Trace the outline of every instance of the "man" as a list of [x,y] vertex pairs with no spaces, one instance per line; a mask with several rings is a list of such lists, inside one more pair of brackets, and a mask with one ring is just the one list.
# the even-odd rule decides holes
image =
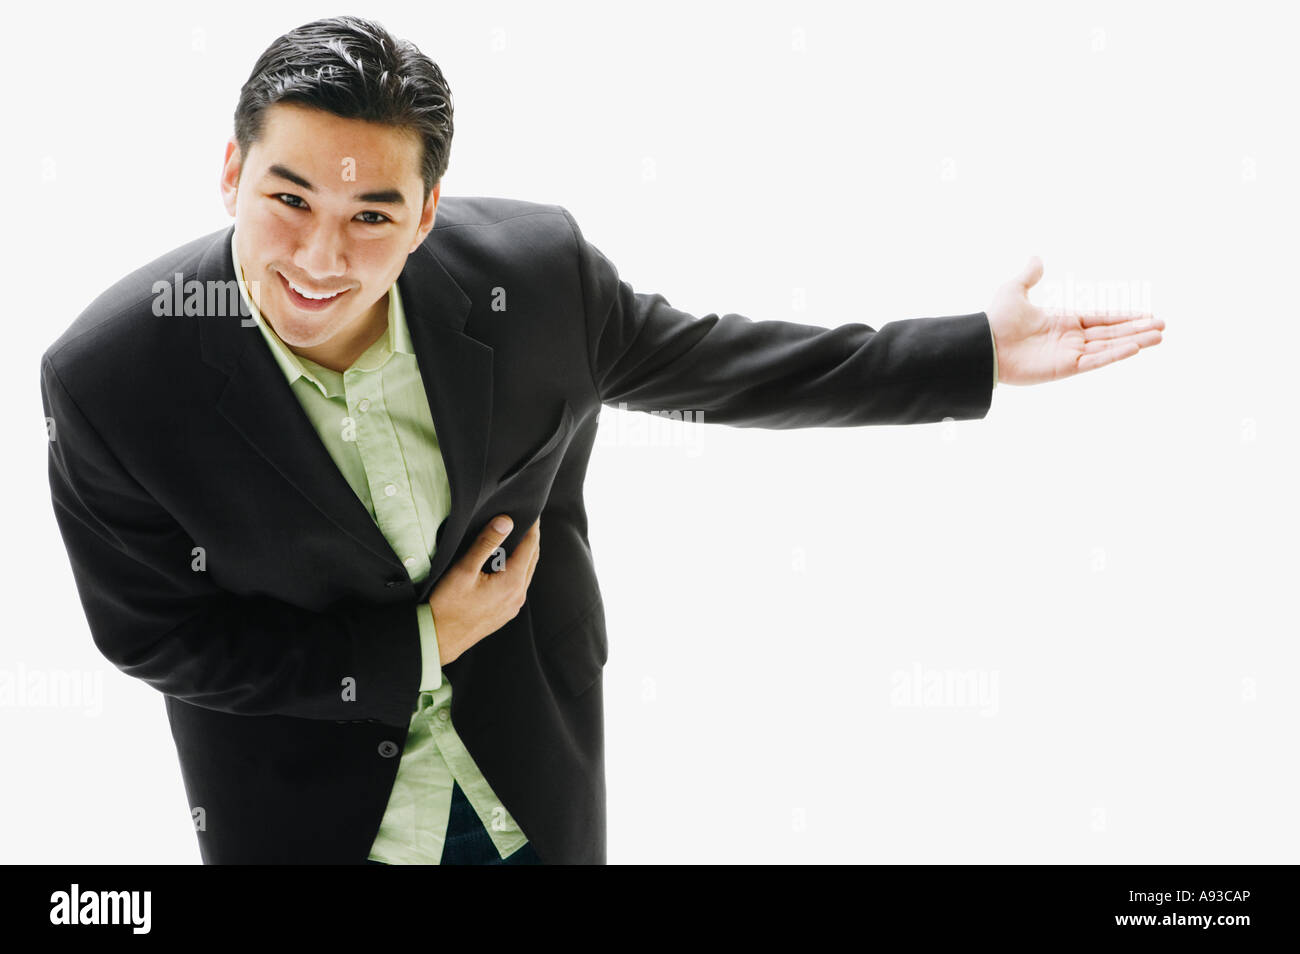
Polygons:
[[1047,315],[1026,300],[1042,269],[1037,260],[999,289],[986,313],[829,328],[679,312],[661,296],[634,293],[564,208],[503,199],[439,198],[453,131],[451,94],[437,65],[372,22],[346,16],[308,24],[277,39],[259,59],[240,96],[220,187],[235,225],[170,251],[101,294],[43,355],[41,387],[49,425],[53,506],[93,638],[108,660],[162,691],[205,863],[603,863],[606,859],[601,673],[609,651],[581,493],[601,405],[700,412],[712,423],[771,428],[919,423],[985,417],[996,382],[1030,385],[1100,367],[1159,342],[1162,323],[1143,316]]

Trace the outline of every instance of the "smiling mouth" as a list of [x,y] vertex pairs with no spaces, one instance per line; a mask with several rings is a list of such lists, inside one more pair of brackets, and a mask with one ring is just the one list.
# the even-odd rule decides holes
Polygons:
[[293,301],[301,307],[314,309],[325,307],[338,300],[352,289],[344,289],[331,293],[320,293],[301,288],[288,280],[282,273],[276,273]]

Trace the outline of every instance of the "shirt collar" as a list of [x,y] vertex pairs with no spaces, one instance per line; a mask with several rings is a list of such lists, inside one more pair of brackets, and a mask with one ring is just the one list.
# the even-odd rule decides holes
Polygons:
[[[247,288],[235,246],[235,233],[232,229],[231,248],[234,269],[243,301],[255,320],[290,386],[300,377],[312,382],[327,397],[343,394],[343,376],[337,372],[296,354],[282,341],[258,310]],[[395,353],[413,355],[413,349],[397,282],[393,282],[388,293],[388,310],[387,331],[353,362],[349,369],[372,370],[379,368]]]

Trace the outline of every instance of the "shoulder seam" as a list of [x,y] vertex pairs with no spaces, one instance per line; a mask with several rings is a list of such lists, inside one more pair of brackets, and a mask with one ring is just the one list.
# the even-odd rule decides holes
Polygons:
[[576,266],[580,302],[583,314],[583,338],[582,345],[584,358],[598,409],[603,402],[599,387],[594,376],[594,370],[591,363],[590,335],[584,276],[582,262],[581,245],[576,224],[570,212],[565,208],[557,206],[568,224],[574,241]]
[[489,222],[480,222],[464,223],[445,226],[440,228],[436,226],[429,235],[430,239],[440,231],[452,231],[457,229],[489,227],[520,218],[539,215],[562,215],[564,211],[559,205],[553,205],[542,209],[522,212]]

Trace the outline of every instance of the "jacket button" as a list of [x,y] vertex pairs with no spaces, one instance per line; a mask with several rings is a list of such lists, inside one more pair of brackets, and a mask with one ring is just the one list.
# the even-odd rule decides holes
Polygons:
[[390,758],[397,754],[398,750],[398,746],[393,742],[389,740],[385,740],[379,744],[378,750],[381,756],[386,758]]

